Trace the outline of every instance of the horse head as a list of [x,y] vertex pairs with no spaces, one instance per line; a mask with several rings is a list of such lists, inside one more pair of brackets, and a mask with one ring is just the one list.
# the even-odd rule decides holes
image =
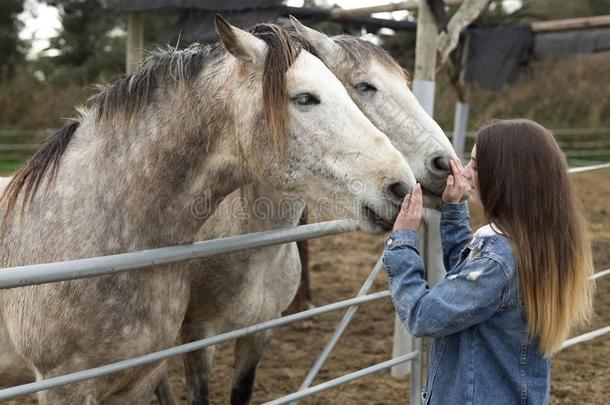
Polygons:
[[261,23],[249,33],[232,26],[218,17],[216,23],[219,39],[233,58],[228,69],[232,69],[231,81],[237,98],[233,104],[237,145],[256,181],[295,195],[306,197],[308,202],[314,204],[332,195],[337,208],[344,210],[348,216],[359,218],[364,228],[370,231],[389,230],[398,211],[403,195],[414,185],[414,177],[409,166],[383,133],[370,122],[351,99],[341,83],[318,58],[301,46],[288,32],[275,25]]
[[366,40],[351,36],[343,35],[330,38],[324,34],[303,25],[296,18],[291,17],[293,28],[314,46],[319,56],[344,85],[349,95],[374,125],[387,135],[393,144],[403,155],[408,162],[417,180],[423,187],[426,206],[437,206],[445,185],[446,178],[450,173],[449,158],[456,156],[453,148],[439,125],[426,113],[408,87],[408,77],[406,71],[382,48]]

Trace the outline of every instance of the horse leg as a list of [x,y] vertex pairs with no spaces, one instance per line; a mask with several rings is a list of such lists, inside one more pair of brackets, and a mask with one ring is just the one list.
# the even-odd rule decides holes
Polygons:
[[240,405],[248,403],[252,394],[257,366],[261,359],[265,349],[271,338],[271,331],[264,331],[238,339],[237,338],[235,349],[235,364],[234,375],[231,393],[231,405]]
[[38,404],[43,405],[53,405],[57,404],[68,405],[79,405],[83,404],[90,405],[98,405],[100,402],[93,394],[84,394],[72,389],[68,386],[66,386],[38,392],[37,395]]
[[205,405],[209,404],[209,376],[213,361],[215,347],[211,346],[200,350],[188,353],[184,357],[184,362],[186,378],[187,399],[189,405]]
[[169,401],[165,404],[176,404],[171,388],[167,379],[167,366],[165,361],[163,361],[141,379],[129,390],[115,393],[105,398],[101,402],[102,405],[121,405],[125,404],[136,405],[149,405],[153,392],[157,393],[159,387],[166,383],[165,387],[167,390],[165,399]]
[[168,377],[166,372],[162,377],[155,391],[155,394],[160,404],[161,405],[177,405],[177,402],[173,393]]
[[[309,252],[307,240],[299,241],[297,243],[298,252],[301,264],[300,282],[296,294],[288,308],[284,310],[283,314],[292,314],[304,311],[314,307],[309,278]],[[307,208],[305,208],[299,221],[299,225],[303,225],[307,224]]]

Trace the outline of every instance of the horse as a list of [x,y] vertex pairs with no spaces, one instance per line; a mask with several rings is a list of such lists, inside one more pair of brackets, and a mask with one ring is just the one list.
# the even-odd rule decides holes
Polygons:
[[[321,59],[340,80],[353,100],[377,128],[381,129],[407,160],[426,193],[426,202],[429,207],[435,207],[444,188],[449,166],[448,161],[455,153],[441,128],[421,107],[409,89],[407,74],[385,50],[367,41],[351,36],[343,35],[331,38],[292,19],[298,35],[313,45]],[[279,317],[289,305],[299,286],[301,267],[296,242],[193,261],[187,265],[191,286],[190,299],[180,334],[181,342],[188,342]],[[288,198],[282,191],[254,182],[233,192],[204,224],[198,235],[201,239],[211,235],[215,238],[297,225],[306,203],[302,200]],[[231,388],[231,404],[242,404],[250,401],[257,367],[271,336],[270,330],[236,339],[234,372]],[[188,404],[209,404],[208,384],[215,350],[213,346],[184,355]]]
[[[357,219],[364,230],[378,233],[390,228],[404,194],[416,183],[412,172],[402,155],[356,106],[336,77],[314,55],[275,24],[259,25],[255,35],[234,27],[218,16],[215,20],[219,43],[207,46],[194,45],[182,50],[162,50],[148,57],[140,69],[108,85],[79,110],[79,117],[55,133],[12,178],[0,198],[0,268],[105,255],[193,242],[203,224],[227,195],[244,184],[259,183],[312,202],[332,193],[341,199],[346,217]],[[0,290],[0,322],[11,342],[1,350],[15,353],[24,360],[38,380],[150,353],[174,345],[191,293],[189,275],[174,264],[91,278]],[[146,403],[165,372],[163,362],[40,392],[39,403]]]

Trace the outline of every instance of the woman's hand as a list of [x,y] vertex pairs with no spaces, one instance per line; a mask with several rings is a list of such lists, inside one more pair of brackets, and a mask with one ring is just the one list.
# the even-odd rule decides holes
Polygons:
[[467,190],[468,184],[462,176],[463,167],[461,161],[457,158],[452,158],[450,161],[451,168],[453,174],[448,176],[446,186],[441,198],[444,203],[450,203],[455,204],[459,203]]
[[422,193],[420,184],[418,182],[412,190],[411,194],[407,194],[404,199],[399,213],[394,224],[393,231],[400,229],[405,229],[418,230],[421,220],[423,203],[422,202]]

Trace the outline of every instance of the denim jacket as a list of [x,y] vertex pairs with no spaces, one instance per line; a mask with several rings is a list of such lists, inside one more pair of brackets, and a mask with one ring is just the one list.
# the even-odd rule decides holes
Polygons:
[[428,370],[427,386],[421,394],[427,404],[465,404],[482,405],[547,404],[549,400],[550,378],[550,360],[540,354],[537,338],[529,338],[525,313],[512,248],[506,237],[487,228],[487,232],[478,232],[473,236],[469,224],[469,213],[466,203],[456,204],[444,204],[441,215],[441,230],[444,264],[448,271],[444,279],[432,288],[424,279],[424,266],[417,250],[417,235],[414,230],[398,229],[387,239],[383,256],[383,262],[388,277],[391,296],[398,315],[409,331],[417,337],[426,336],[432,337]]

